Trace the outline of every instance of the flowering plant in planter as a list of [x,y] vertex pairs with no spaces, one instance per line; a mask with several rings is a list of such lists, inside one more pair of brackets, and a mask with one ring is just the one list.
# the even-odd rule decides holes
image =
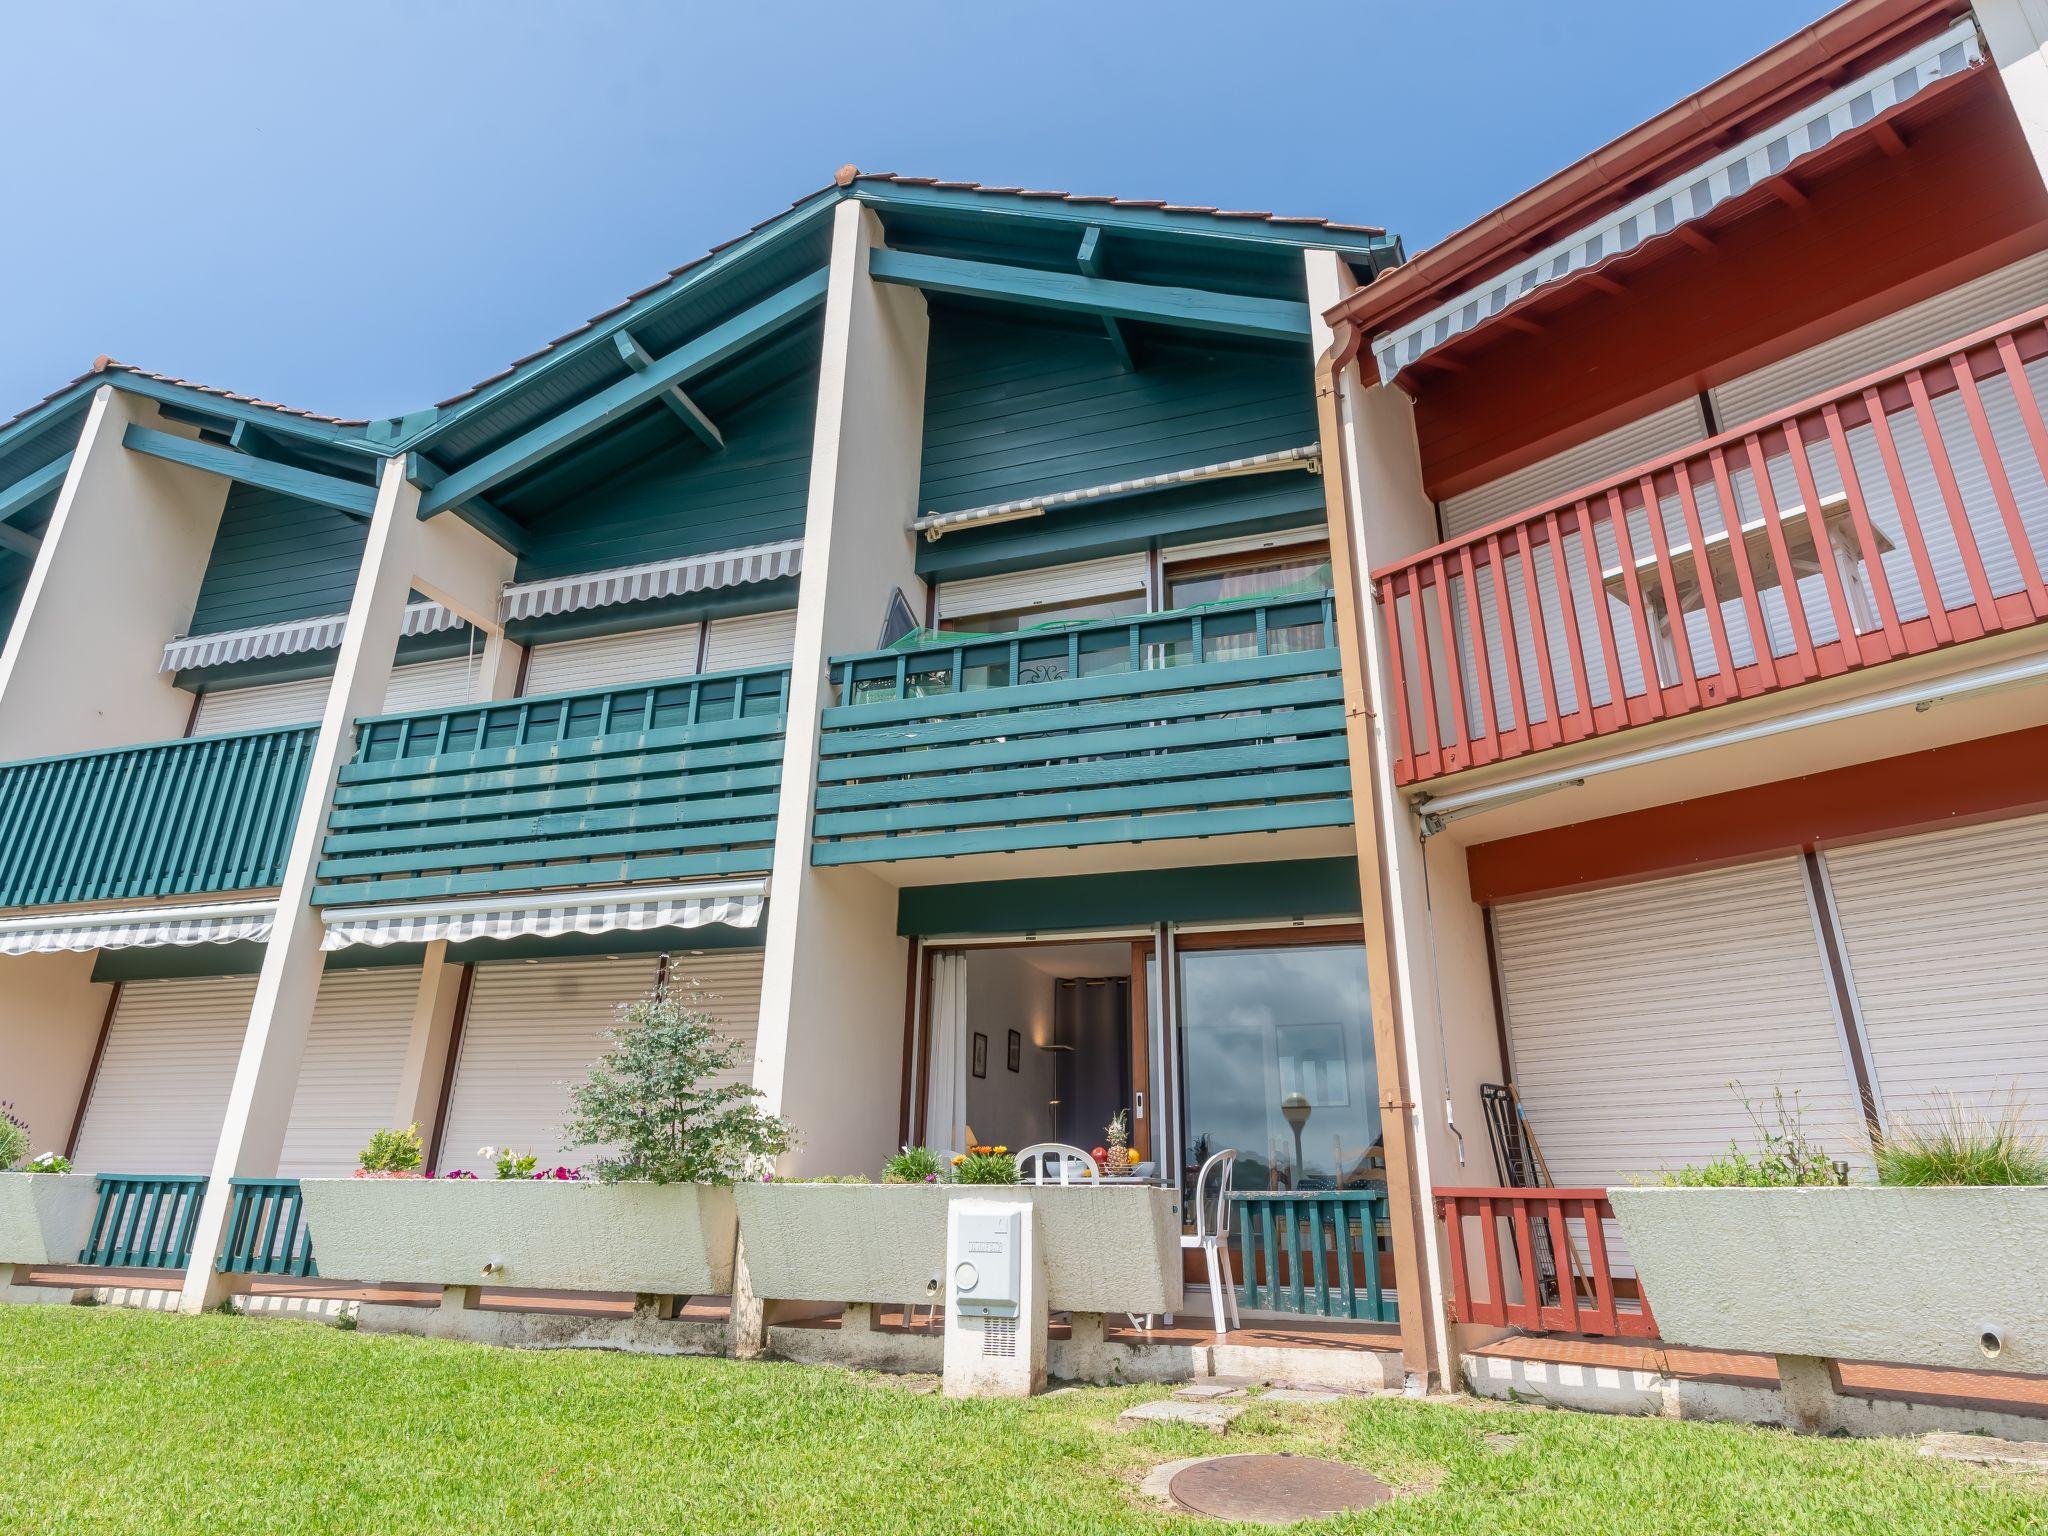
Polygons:
[[374,1132],[368,1143],[359,1155],[357,1177],[403,1178],[419,1177],[423,1156],[422,1141],[418,1125],[414,1123],[403,1130],[384,1128]]
[[883,1183],[888,1184],[935,1184],[941,1182],[945,1169],[939,1154],[926,1147],[907,1145],[886,1161],[883,1168]]
[[537,1176],[536,1171],[538,1160],[534,1153],[516,1153],[509,1147],[500,1149],[488,1146],[478,1148],[478,1157],[494,1163],[496,1170],[496,1178],[500,1180],[529,1179]]
[[437,1176],[444,1180],[475,1180],[477,1175],[467,1170],[461,1169],[452,1169]]
[[636,1181],[725,1185],[766,1171],[797,1139],[792,1127],[756,1104],[760,1091],[732,1077],[744,1064],[739,1045],[719,1031],[709,1013],[665,987],[620,1009],[617,1022],[605,1032],[613,1046],[591,1069],[587,1080],[570,1088],[573,1113],[562,1131],[565,1145],[599,1145],[616,1149],[595,1158],[588,1168],[601,1183]]
[[558,1166],[552,1169],[535,1171],[529,1177],[536,1181],[582,1181],[583,1175],[581,1168],[565,1166]]
[[28,1156],[30,1143],[29,1130],[25,1121],[17,1114],[12,1101],[0,1101],[0,1171],[12,1170]]
[[967,1153],[955,1155],[952,1160],[953,1181],[965,1185],[1013,1185],[1019,1182],[1017,1164],[1005,1145],[978,1145],[970,1147]]
[[49,1152],[39,1156],[23,1165],[21,1171],[29,1173],[52,1174],[62,1174],[71,1172],[73,1165],[68,1158],[53,1152]]

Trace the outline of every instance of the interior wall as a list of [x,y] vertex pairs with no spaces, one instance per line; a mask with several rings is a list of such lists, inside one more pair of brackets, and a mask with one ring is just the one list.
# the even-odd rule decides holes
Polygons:
[[89,952],[16,956],[0,959],[0,1101],[12,1101],[15,1114],[28,1123],[32,1156],[63,1151],[82,1097],[112,987],[91,982],[95,955]]
[[[1015,950],[970,951],[967,959],[966,1120],[981,1141],[1004,1143],[1015,1149],[1054,1138],[1052,1109],[1057,1056],[1042,1048],[1053,1043],[1054,976],[1034,966],[1031,952]],[[972,1035],[985,1034],[989,1042],[987,1078],[976,1080],[971,1071]],[[1013,1028],[1023,1035],[1019,1073],[1007,1069],[1007,1033]]]

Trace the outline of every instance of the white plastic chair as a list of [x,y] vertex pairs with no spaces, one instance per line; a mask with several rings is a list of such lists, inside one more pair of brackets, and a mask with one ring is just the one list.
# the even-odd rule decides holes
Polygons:
[[[1198,1172],[1192,1197],[1195,1231],[1181,1235],[1180,1244],[1183,1250],[1200,1248],[1204,1254],[1218,1339],[1230,1328],[1241,1327],[1229,1241],[1232,1182],[1238,1151],[1227,1148],[1210,1156]],[[1209,1218],[1210,1186],[1213,1174],[1215,1182],[1213,1223]],[[1167,1314],[1164,1321],[1171,1327],[1174,1316]]]
[[[1020,1181],[1042,1186],[1052,1182],[1065,1187],[1077,1181],[1070,1176],[1070,1171],[1077,1168],[1084,1170],[1077,1182],[1086,1183],[1097,1182],[1102,1178],[1101,1171],[1087,1151],[1068,1144],[1049,1142],[1032,1145],[1015,1154]],[[1048,1161],[1052,1164],[1056,1177],[1048,1179]]]

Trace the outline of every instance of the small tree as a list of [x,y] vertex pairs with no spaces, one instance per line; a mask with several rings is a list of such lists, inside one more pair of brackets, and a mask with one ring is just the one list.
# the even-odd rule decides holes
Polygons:
[[685,998],[661,989],[620,1009],[617,1023],[605,1031],[612,1049],[591,1068],[587,1081],[570,1087],[573,1114],[562,1132],[568,1145],[596,1144],[616,1148],[587,1164],[600,1182],[727,1183],[767,1171],[774,1158],[795,1146],[796,1134],[786,1122],[758,1107],[759,1090],[744,1083],[714,1081],[741,1064],[740,1047],[718,1031],[696,995]]

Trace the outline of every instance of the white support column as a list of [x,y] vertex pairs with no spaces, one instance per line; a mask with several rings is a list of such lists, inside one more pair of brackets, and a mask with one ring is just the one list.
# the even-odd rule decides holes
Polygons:
[[266,950],[182,1293],[181,1309],[201,1312],[229,1294],[228,1278],[214,1273],[227,1213],[231,1178],[275,1173],[324,967],[323,926],[311,899],[339,771],[353,751],[355,718],[377,712],[389,683],[409,592],[415,586],[474,621],[496,627],[495,599],[510,568],[510,557],[450,516],[423,523],[416,516],[420,490],[405,479],[403,458],[386,461],[349,614],[282,878],[275,927]]
[[1974,12],[2044,183],[2048,181],[2048,0],[1976,0]]
[[0,650],[0,761],[164,740],[182,734],[192,700],[159,671],[163,644],[189,624],[226,500],[227,480],[125,450],[122,439],[130,423],[187,436],[192,430],[164,419],[152,402],[107,385],[95,393],[14,623]]
[[447,959],[448,942],[439,940],[427,945],[392,1122],[395,1126],[420,1125],[424,1142],[431,1145],[436,1129],[435,1121],[448,1068],[448,1058],[465,968]]
[[897,890],[870,872],[850,868],[818,869],[810,864],[812,800],[829,656],[876,646],[892,592],[900,587],[916,612],[924,605],[909,525],[918,493],[927,335],[926,302],[917,290],[875,284],[867,274],[867,252],[882,241],[879,221],[857,201],[836,208],[781,791],[767,922],[764,978],[754,1081],[772,1109],[790,1119],[805,1139],[793,1168],[872,1172],[892,1148],[897,1123],[907,945],[896,933]]

